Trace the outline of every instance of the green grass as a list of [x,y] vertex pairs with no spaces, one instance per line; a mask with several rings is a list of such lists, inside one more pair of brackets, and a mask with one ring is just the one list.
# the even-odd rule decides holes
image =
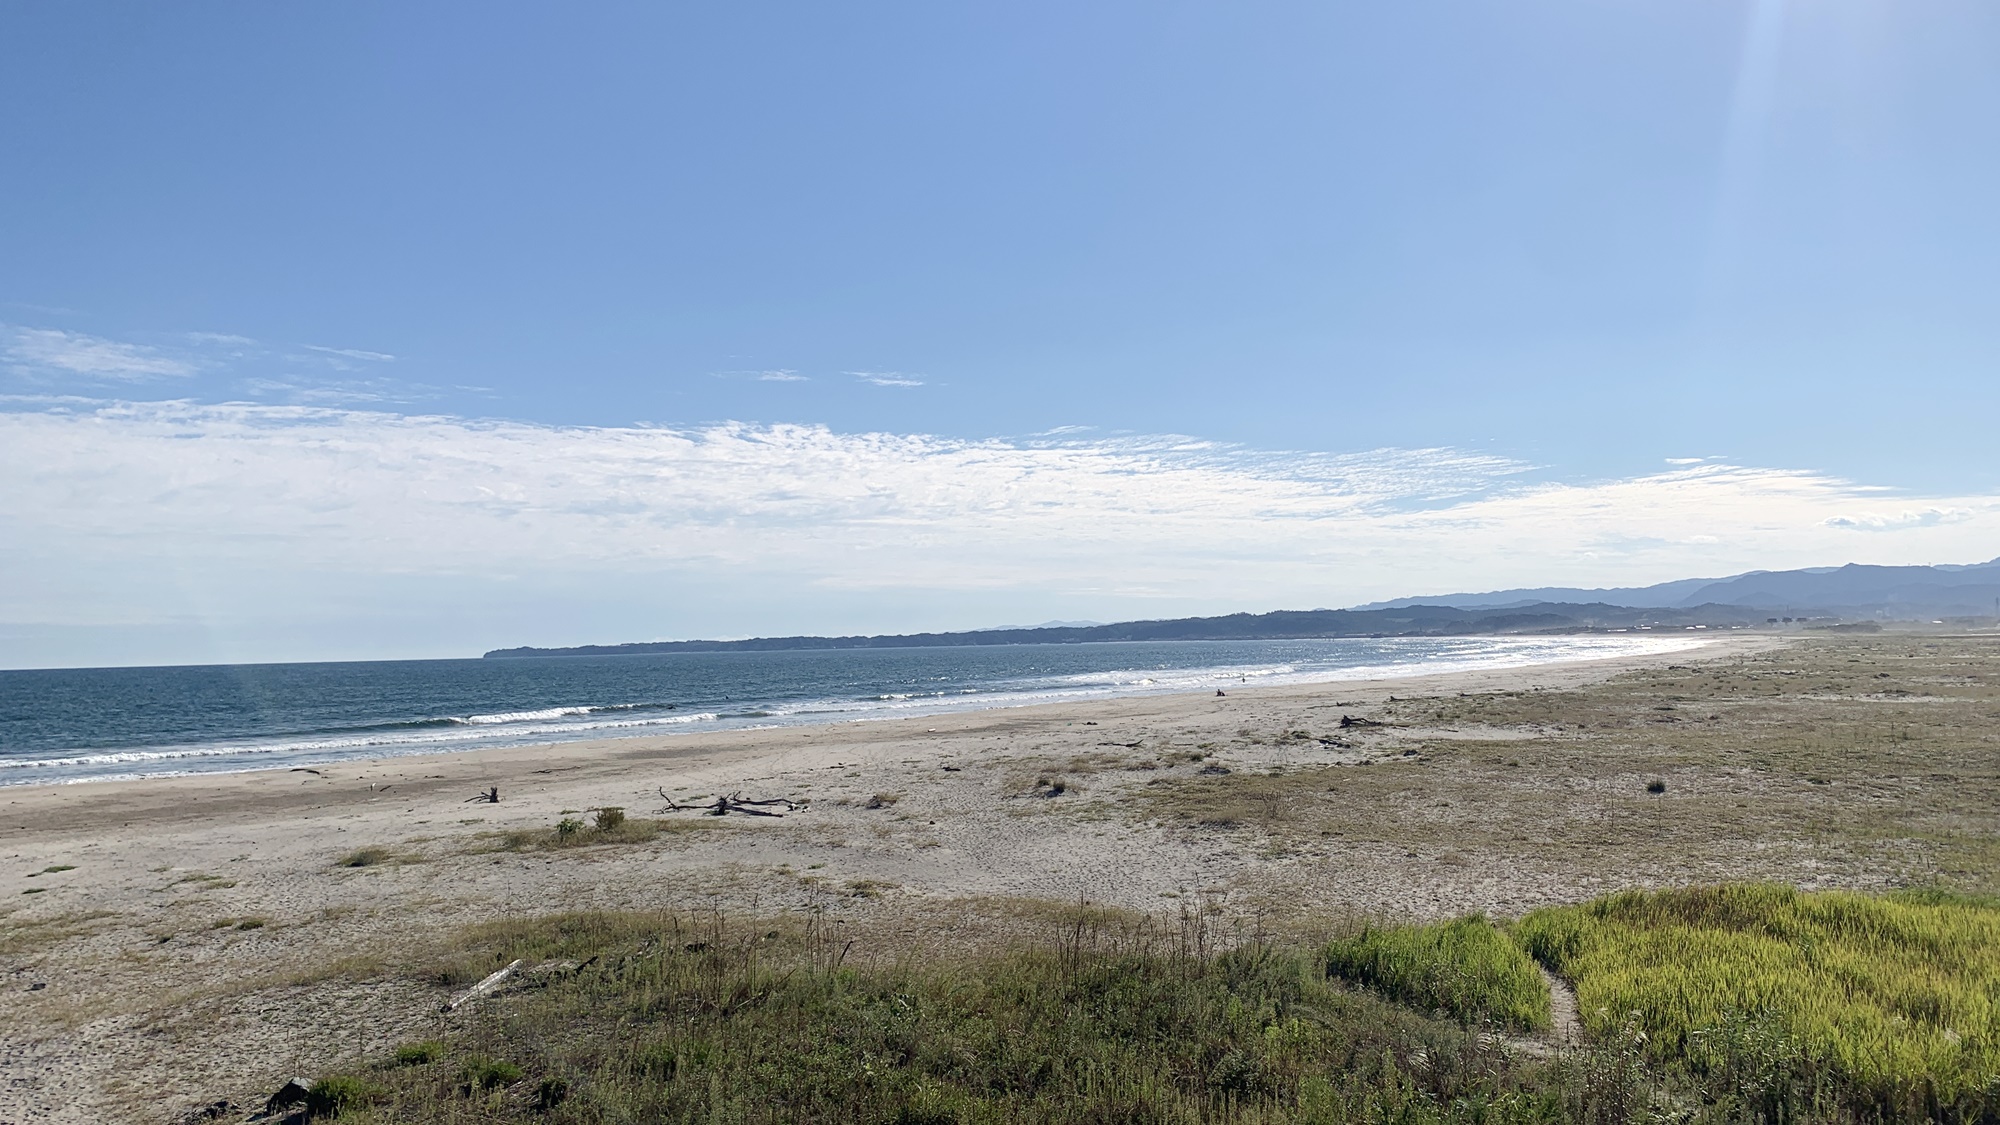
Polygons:
[[1329,943],[1324,952],[1328,973],[1375,989],[1391,999],[1428,1011],[1439,1011],[1467,1023],[1493,1022],[1525,1030],[1544,1031],[1552,1025],[1548,986],[1532,959],[1508,936],[1479,915],[1440,924],[1367,929]]
[[1745,884],[1610,896],[1580,906],[1540,910],[1523,919],[1517,935],[1533,954],[1575,983],[1585,1028],[1600,1037],[1642,1036],[1647,1055],[1768,1103],[1774,1097],[1893,1117],[1989,1120],[2000,1109],[2000,912],[1990,901],[1935,892],[1875,897],[1840,892],[1806,893],[1782,886]]
[[[1201,910],[1174,921],[1053,906],[1034,923],[1055,936],[1009,947],[953,945],[864,961],[845,930],[818,914],[734,926],[718,915],[592,913],[500,922],[470,931],[424,973],[439,987],[459,988],[520,957],[529,964],[512,987],[482,1002],[468,1026],[440,1040],[404,1046],[359,1075],[369,1099],[343,1112],[356,1121],[737,1122],[1175,1122],[1523,1125],[1571,1120],[1596,1125],[1854,1122],[1972,1124],[2000,1121],[2000,903],[1937,891],[1876,896],[1740,885],[1621,895],[1534,913],[1507,930],[1476,916],[1428,926],[1369,928],[1323,943],[1227,945]],[[1550,998],[1529,953],[1576,982],[1587,1036],[1575,1051],[1526,1051],[1478,1025],[1547,1029]]]
[[406,1044],[397,1048],[392,1057],[395,1066],[418,1066],[430,1064],[445,1057],[446,1049],[442,1042],[432,1040]]
[[334,1118],[343,1117],[381,1100],[386,1093],[383,1089],[361,1077],[350,1075],[335,1075],[314,1082],[308,1090],[305,1100],[305,1108],[310,1118]]
[[488,1002],[470,1028],[448,1039],[440,1066],[380,1064],[368,1076],[388,1089],[381,1103],[359,1111],[368,1121],[731,1122],[1187,1122],[1296,1123],[1371,1122],[1525,1124],[1581,1117],[1592,1089],[1575,1068],[1519,1057],[1450,1021],[1432,1019],[1330,978],[1317,948],[1250,945],[1219,953],[1164,929],[1125,928],[1101,915],[1082,916],[1056,940],[997,951],[854,964],[842,931],[814,920],[729,927],[718,920],[596,914],[505,924],[471,936],[461,957],[435,979],[467,979],[520,955],[580,965]]

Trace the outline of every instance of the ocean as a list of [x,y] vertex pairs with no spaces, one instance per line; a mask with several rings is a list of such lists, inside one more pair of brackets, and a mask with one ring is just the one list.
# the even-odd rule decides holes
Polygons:
[[0,671],[0,785],[83,781],[318,765],[348,760],[588,739],[892,718],[1005,706],[1267,684],[1352,680],[1666,652],[1702,643],[1693,636],[1603,636],[1149,642],[940,648],[693,653],[649,655]]

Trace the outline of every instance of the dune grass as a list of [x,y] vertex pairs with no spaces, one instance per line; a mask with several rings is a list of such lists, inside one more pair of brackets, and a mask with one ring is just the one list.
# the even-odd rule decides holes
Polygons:
[[1451,1021],[1435,1020],[1329,978],[1319,949],[1250,944],[1222,951],[1170,935],[1109,937],[1096,921],[1081,921],[1058,938],[995,952],[955,952],[856,964],[843,932],[815,921],[745,924],[627,915],[572,915],[488,928],[437,979],[465,980],[516,956],[555,958],[555,965],[491,1007],[439,1051],[403,1052],[357,1075],[372,1097],[343,1110],[342,1121],[951,1122],[1489,1122],[1495,1125],[1577,1119],[1594,1095],[1576,1068],[1520,1057]]
[[[846,930],[820,914],[734,924],[714,915],[594,913],[505,921],[471,931],[426,972],[437,985],[459,988],[518,958],[529,965],[461,1031],[401,1049],[353,1075],[343,1121],[949,1122],[1522,1123],[1982,1123],[2000,1120],[2000,929],[2000,906],[1941,893],[1868,896],[1751,884],[1622,895],[1533,913],[1508,930],[1476,916],[1428,926],[1369,928],[1320,944],[1218,938],[1203,910],[1162,921],[1078,908],[1050,921],[1055,936],[1010,946],[954,946],[862,960]],[[1485,1033],[1480,1024],[1546,1029],[1550,999],[1530,954],[1576,982],[1587,1032],[1583,1046],[1559,1051]]]
[[1643,1037],[1645,1052],[1656,1061],[1685,1068],[1776,1113],[1788,1106],[1837,1104],[1850,1113],[1899,1119],[1989,1120],[2000,1113],[2000,912],[1991,901],[1932,892],[1875,897],[1843,892],[1806,893],[1784,886],[1747,884],[1609,896],[1580,906],[1540,910],[1523,919],[1516,934],[1531,953],[1575,983],[1585,1028],[1599,1037]]
[[1370,927],[1328,943],[1324,953],[1328,973],[1376,989],[1389,998],[1425,1011],[1438,1011],[1466,1023],[1496,1023],[1523,1030],[1542,1031],[1551,1026],[1549,989],[1534,961],[1511,938],[1479,915],[1440,924],[1383,928]]

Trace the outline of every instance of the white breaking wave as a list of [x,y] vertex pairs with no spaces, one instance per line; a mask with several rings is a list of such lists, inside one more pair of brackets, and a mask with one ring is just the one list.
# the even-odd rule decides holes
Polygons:
[[[399,753],[437,752],[434,747],[492,742],[495,736],[483,731],[456,731],[444,730],[266,743],[219,744],[105,752],[35,760],[0,761],[0,769],[58,769],[248,755],[306,755],[370,749]],[[721,717],[714,713],[691,713],[659,717],[517,727],[506,732],[510,738],[586,734],[594,731],[713,722]],[[560,714],[576,714],[594,709],[549,709]],[[522,715],[539,715],[547,712],[526,712]]]
[[486,725],[538,721],[592,713],[602,708],[587,706],[572,706],[529,711],[509,712],[453,718],[452,722],[470,725]]

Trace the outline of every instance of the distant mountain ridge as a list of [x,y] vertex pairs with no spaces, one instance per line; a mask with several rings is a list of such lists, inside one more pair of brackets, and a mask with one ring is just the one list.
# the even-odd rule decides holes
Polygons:
[[767,651],[810,649],[903,648],[1128,641],[1301,639],[1382,636],[1454,636],[1571,633],[1647,626],[1686,627],[1728,627],[1752,624],[1762,618],[1734,606],[1646,609],[1601,605],[1536,605],[1495,611],[1424,605],[1368,611],[1342,610],[1285,611],[1109,624],[898,635],[825,637],[817,636],[652,642],[555,648],[524,647],[486,652],[486,658],[634,655],[682,652]]
[[1723,578],[1678,580],[1645,587],[1593,589],[1544,587],[1402,598],[1353,607],[1359,611],[1407,608],[1418,604],[1496,610],[1546,603],[1605,603],[1642,608],[1682,608],[1706,604],[1741,606],[1781,612],[1796,610],[1866,616],[1879,614],[1940,617],[1990,615],[2000,591],[2000,559],[1968,565],[1902,566],[1851,565],[1783,571],[1755,571]]
[[806,636],[649,642],[550,648],[522,647],[487,651],[485,658],[636,655],[685,652],[934,647],[1176,640],[1269,640],[1381,636],[1453,636],[1568,633],[1645,628],[1745,627],[1779,616],[1915,619],[2000,615],[2000,559],[1980,564],[1896,567],[1860,565],[1751,573],[1716,579],[1687,579],[1645,587],[1604,589],[1540,588],[1400,599],[1357,607],[1097,624],[1051,622],[1041,626],[914,634],[834,637]]

